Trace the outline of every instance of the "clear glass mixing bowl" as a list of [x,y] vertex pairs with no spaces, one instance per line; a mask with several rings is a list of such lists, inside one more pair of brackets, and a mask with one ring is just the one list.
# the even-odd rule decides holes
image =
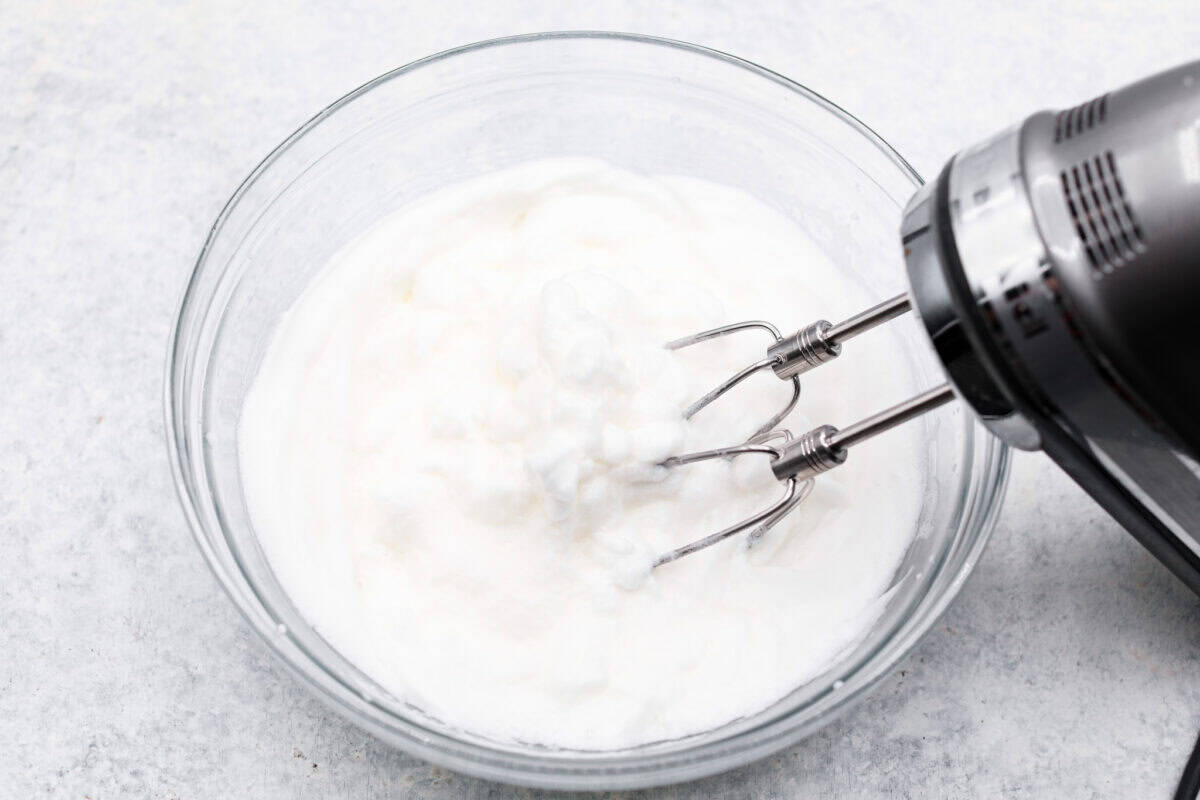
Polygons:
[[[279,318],[333,253],[380,218],[432,189],[530,159],[552,156],[598,156],[628,169],[689,175],[743,188],[796,220],[855,278],[881,299],[904,287],[898,232],[901,209],[921,180],[900,156],[866,126],[816,93],[754,64],[698,46],[647,37],[605,33],[554,33],[489,41],[439,54],[383,75],[323,110],[270,154],[238,188],[212,227],[183,298],[169,356],[166,385],[168,439],[178,492],[197,541],[217,577],[248,621],[291,670],[328,704],[365,729],[407,751],[455,770],[518,784],[560,788],[625,788],[687,780],[739,766],[794,743],[831,720],[898,663],[945,609],[971,570],[995,521],[1007,474],[1008,452],[956,404],[920,420],[928,448],[913,454],[913,466],[925,475],[925,498],[916,538],[896,574],[886,609],[869,635],[824,673],[761,713],[697,735],[619,751],[583,752],[492,741],[446,725],[392,697],[322,640],[298,613],[264,559],[245,507],[237,457],[237,423],[245,394]],[[919,386],[939,381],[940,371],[914,320],[893,323],[908,342]]]

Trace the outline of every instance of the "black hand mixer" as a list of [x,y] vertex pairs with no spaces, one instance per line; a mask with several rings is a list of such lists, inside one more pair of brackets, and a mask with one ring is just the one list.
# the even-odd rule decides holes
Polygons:
[[[744,531],[757,538],[803,500],[816,477],[846,461],[850,448],[957,397],[966,402],[989,430],[1014,447],[1043,450],[1194,591],[1200,589],[1200,61],[1162,73],[1067,110],[1041,113],[953,157],[935,180],[919,190],[904,209],[900,231],[910,290],[838,324],[818,320],[785,337],[768,321],[735,323],[668,343],[673,349],[746,330],[765,330],[775,339],[762,359],[741,370],[687,409],[689,417],[754,373],[768,369],[793,384],[789,403],[742,444],[672,457],[663,463],[671,468],[707,459],[764,454],[787,491],[777,503],[745,520],[659,557],[657,567]],[[824,424],[797,437],[777,427],[799,398],[800,375],[838,356],[847,340],[912,309],[920,318],[947,375],[947,382],[843,429]]]

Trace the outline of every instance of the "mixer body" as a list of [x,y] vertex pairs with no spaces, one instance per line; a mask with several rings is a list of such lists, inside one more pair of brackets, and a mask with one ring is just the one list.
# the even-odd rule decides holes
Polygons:
[[1200,66],[1199,62],[1174,69],[1062,112],[1042,112],[953,158],[936,180],[917,193],[905,210],[902,228],[911,299],[956,390],[995,434],[1020,449],[1042,449],[1187,584],[1200,594]]
[[[953,157],[935,180],[916,193],[905,209],[901,229],[910,290],[836,324],[820,319],[787,336],[760,319],[726,325],[666,343],[675,350],[743,330],[766,328],[775,340],[766,353],[687,408],[688,418],[756,372],[768,370],[793,383],[792,401],[754,435],[777,441],[773,446],[751,443],[671,457],[664,467],[746,452],[767,452],[776,478],[790,488],[777,506],[661,557],[662,564],[761,524],[772,525],[804,496],[797,489],[845,462],[849,449],[960,396],[992,432],[1016,448],[1043,450],[1190,587],[1200,594],[1200,61],[1165,72],[1062,112],[1043,112]],[[950,380],[844,428],[824,424],[797,436],[784,429],[772,430],[795,406],[799,376],[841,355],[843,343],[911,309],[918,313]]]

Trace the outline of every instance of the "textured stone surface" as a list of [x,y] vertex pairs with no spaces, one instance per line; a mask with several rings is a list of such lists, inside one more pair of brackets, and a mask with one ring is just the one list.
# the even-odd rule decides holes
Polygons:
[[[1142,73],[1196,56],[1200,19],[1193,0],[1147,3],[1070,0],[1045,4],[931,2],[695,2],[331,3],[94,4],[8,0],[0,8],[0,557],[0,797],[478,798],[510,796],[512,789],[457,776],[388,749],[319,706],[273,661],[223,596],[192,543],[170,486],[160,408],[162,364],[174,306],[208,226],[232,189],[259,158],[323,104],[384,70],[439,49],[486,37],[540,29],[626,29],[697,41],[753,59],[809,84],[868,121],[927,175],[957,148],[1039,107],[1079,101]],[[1167,797],[1200,722],[1200,604],[1039,455],[1017,457],[1008,501],[992,545],[956,604],[908,660],[851,714],[794,748],[725,776],[648,793],[653,797]]]

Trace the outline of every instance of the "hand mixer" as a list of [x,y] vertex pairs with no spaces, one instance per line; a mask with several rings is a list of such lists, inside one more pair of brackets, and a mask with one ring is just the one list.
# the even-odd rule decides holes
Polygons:
[[[1200,61],[1176,68],[1066,110],[1041,112],[952,158],[936,179],[916,192],[903,212],[900,230],[910,290],[835,325],[819,319],[785,338],[767,321],[738,322],[666,344],[676,349],[745,330],[765,330],[775,338],[762,359],[740,371],[685,410],[688,418],[753,374],[768,369],[794,385],[790,402],[743,444],[673,457],[662,463],[669,467],[748,454],[764,454],[787,491],[766,510],[658,558],[656,567],[750,529],[756,538],[801,502],[817,476],[845,462],[850,448],[958,397],[965,401],[990,431],[1018,449],[1042,449],[1185,583],[1200,594],[1200,262]],[[843,429],[824,424],[798,436],[776,427],[797,403],[800,375],[840,355],[844,342],[911,309],[920,317],[949,381]]]

